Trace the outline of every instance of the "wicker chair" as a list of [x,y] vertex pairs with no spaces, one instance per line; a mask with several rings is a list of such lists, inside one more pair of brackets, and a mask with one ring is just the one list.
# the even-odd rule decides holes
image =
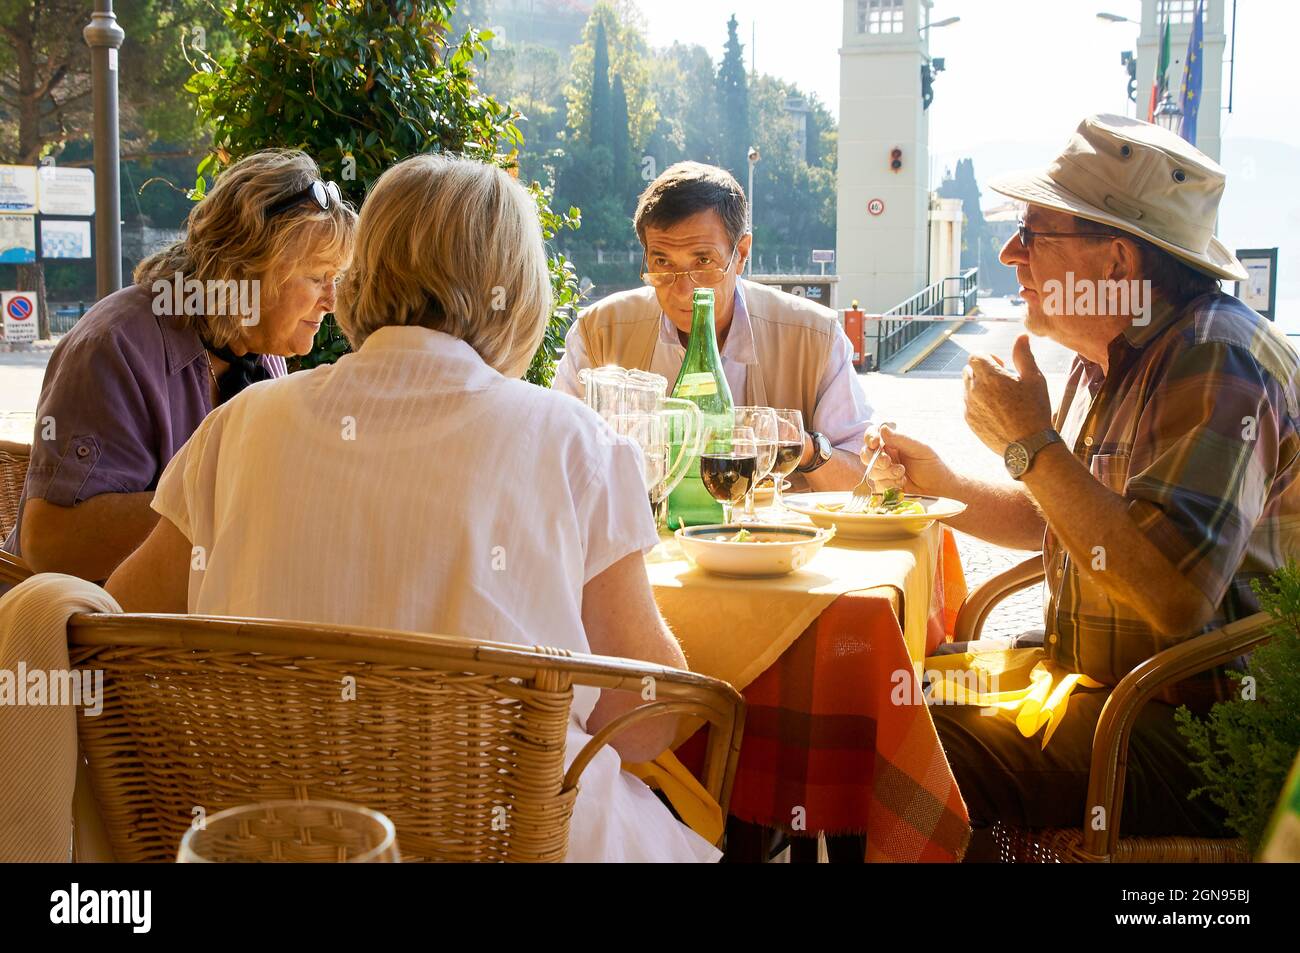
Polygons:
[[[1167,686],[1237,658],[1267,640],[1273,617],[1262,612],[1196,637],[1156,654],[1126,675],[1112,691],[1105,704],[1095,730],[1086,805],[1101,805],[1110,821],[1106,830],[1095,830],[1086,817],[1082,828],[1025,830],[1000,822],[992,829],[1001,859],[1005,862],[1055,863],[1060,862],[1138,862],[1207,863],[1248,862],[1250,858],[1242,840],[1186,836],[1120,837],[1120,826],[1129,737],[1141,708]],[[1042,559],[1038,555],[986,581],[970,595],[958,615],[955,638],[958,642],[977,639],[986,618],[1000,600],[1043,579]]]
[[[632,661],[440,636],[254,620],[108,614],[75,616],[69,623],[69,653],[74,668],[104,671],[103,713],[78,719],[80,744],[112,850],[118,861],[170,861],[194,817],[254,801],[313,798],[353,802],[384,812],[394,821],[405,861],[559,861],[566,855],[570,818],[581,773],[594,755],[620,731],[648,718],[671,713],[699,718],[710,726],[703,786],[726,810],[739,750],[745,703],[730,685],[701,675]],[[654,699],[604,726],[564,772],[563,759],[574,685],[642,692],[653,678]]]
[[30,458],[30,446],[26,444],[0,440],[0,539],[7,537],[17,520],[18,507],[24,486]]
[[19,557],[0,551],[0,585],[15,585],[22,582],[33,574],[31,569]]

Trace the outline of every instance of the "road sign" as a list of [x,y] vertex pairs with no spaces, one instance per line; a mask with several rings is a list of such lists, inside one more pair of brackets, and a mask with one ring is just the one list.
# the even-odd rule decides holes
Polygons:
[[885,210],[885,204],[883,200],[879,198],[874,198],[869,201],[867,208],[869,213],[873,216],[881,216]]
[[34,294],[29,292],[2,292],[0,296],[0,308],[3,312],[4,337],[8,343],[31,342],[37,340],[36,300]]
[[53,166],[43,166],[38,169],[39,189],[39,210],[43,215],[89,216],[94,214],[94,173],[91,169]]
[[813,250],[811,259],[814,264],[831,264],[835,262],[835,250]]

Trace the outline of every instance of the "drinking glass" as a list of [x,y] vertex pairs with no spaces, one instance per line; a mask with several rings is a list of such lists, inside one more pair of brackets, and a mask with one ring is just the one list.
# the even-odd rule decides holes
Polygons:
[[774,409],[777,422],[777,457],[773,472],[775,488],[772,506],[772,511],[779,518],[784,517],[786,512],[782,496],[782,483],[797,467],[803,451],[805,430],[803,418],[800,409]]
[[357,805],[340,802],[309,800],[284,800],[255,803],[224,810],[192,825],[182,838],[177,859],[181,863],[253,862],[296,862],[400,863],[394,825],[384,814]]
[[754,491],[758,484],[772,472],[776,460],[778,437],[777,417],[775,411],[769,407],[742,406],[734,408],[735,425],[753,430],[758,449],[758,471],[746,496],[743,520],[752,522],[756,520],[754,509]]
[[615,432],[630,439],[641,448],[643,459],[643,476],[649,500],[652,508],[657,504],[656,493],[666,484],[669,449],[666,441],[664,420],[657,413],[629,413],[612,416],[609,422]]
[[706,442],[700,458],[701,480],[706,489],[714,499],[721,503],[724,511],[724,523],[732,524],[734,505],[744,499],[755,483],[759,459],[758,443],[751,428],[731,427],[712,434]]

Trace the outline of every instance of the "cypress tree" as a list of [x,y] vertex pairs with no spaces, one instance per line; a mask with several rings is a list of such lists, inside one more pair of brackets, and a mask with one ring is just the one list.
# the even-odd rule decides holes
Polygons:
[[616,192],[626,205],[632,176],[632,162],[628,105],[622,75],[616,74],[613,82],[612,99],[612,148],[614,187]]
[[596,147],[613,148],[613,122],[611,96],[609,77],[609,55],[607,35],[603,22],[598,22],[595,39],[590,113],[591,125],[591,144]]
[[725,165],[744,183],[747,170],[747,156],[751,141],[751,128],[749,112],[748,77],[745,67],[743,47],[738,38],[738,21],[734,14],[728,22],[728,38],[718,76],[719,105],[722,113],[721,122],[724,140],[720,151]]

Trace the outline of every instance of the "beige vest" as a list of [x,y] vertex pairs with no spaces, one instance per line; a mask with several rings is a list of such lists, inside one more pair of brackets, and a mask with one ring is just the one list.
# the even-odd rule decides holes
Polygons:
[[[819,388],[836,338],[841,332],[835,312],[807,300],[764,285],[743,281],[743,291],[753,333],[756,363],[747,366],[746,395],[732,395],[738,405],[793,408],[801,410],[807,427],[811,427]],[[581,313],[576,320],[592,367],[614,364],[627,368],[649,369],[660,337],[662,311],[652,287],[614,294]]]

